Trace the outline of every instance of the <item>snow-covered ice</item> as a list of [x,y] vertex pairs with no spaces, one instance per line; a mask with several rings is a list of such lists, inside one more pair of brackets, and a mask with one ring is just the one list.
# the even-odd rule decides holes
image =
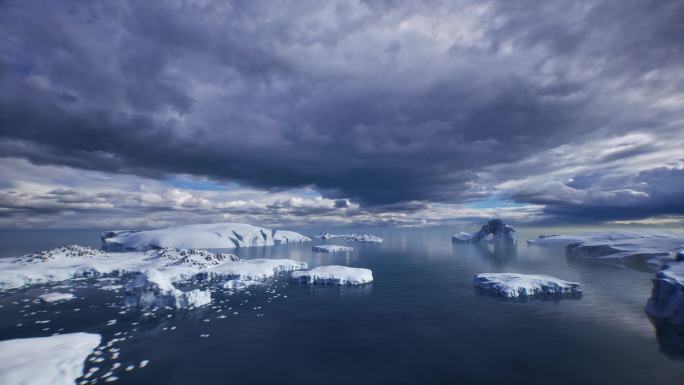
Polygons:
[[477,233],[473,234],[462,231],[452,236],[452,243],[479,243],[486,239],[487,236],[491,234],[493,242],[499,242],[514,243],[517,241],[516,232],[512,227],[506,224],[500,219],[493,219],[481,227],[481,228]]
[[567,256],[574,259],[592,259],[615,263],[616,262],[644,267],[658,268],[667,263],[676,260],[676,252],[684,243],[684,236],[665,232],[642,230],[644,231],[615,231],[588,233],[573,235],[543,235],[538,238],[527,241],[528,245],[565,247]]
[[343,266],[331,265],[317,267],[310,270],[294,271],[291,276],[292,280],[302,283],[321,284],[352,285],[357,285],[369,283],[373,281],[372,271],[364,268],[355,268]]
[[210,224],[187,225],[155,230],[140,231],[122,230],[103,232],[101,236],[105,249],[115,251],[140,251],[163,248],[208,248],[212,249],[260,246],[272,246],[276,244],[310,241],[311,239],[301,234],[291,231],[276,230],[240,223],[218,223]]
[[645,310],[650,316],[667,323],[678,325],[684,325],[684,262],[678,262],[663,266],[662,270],[657,273],[653,283],[652,295],[648,301]]
[[319,252],[331,253],[342,252],[349,252],[353,251],[353,247],[350,247],[338,245],[316,245],[312,247],[312,251]]
[[550,295],[569,294],[577,294],[581,293],[581,285],[576,282],[571,282],[556,278],[544,275],[534,275],[511,273],[482,273],[474,276],[474,285],[481,289],[486,290],[505,297],[513,298],[544,294]]
[[47,293],[39,296],[40,299],[46,302],[53,302],[69,300],[74,298],[74,295],[70,293],[62,293],[54,292],[52,293]]
[[125,287],[124,301],[127,306],[141,306],[145,307],[166,306],[181,308],[192,307],[190,306],[199,307],[211,303],[211,295],[210,291],[202,291],[198,289],[186,291],[182,291],[174,287],[172,283],[157,270],[152,269],[138,275],[131,281]]
[[75,380],[82,375],[85,359],[99,344],[101,339],[100,335],[87,333],[71,333],[46,337],[24,338],[0,341],[0,384],[35,385],[74,384]]
[[[11,259],[0,260],[0,289],[10,289],[35,284],[66,280],[78,277],[98,277],[107,276],[120,277],[124,280],[133,280],[127,288],[132,297],[139,295],[141,299],[137,302],[144,305],[154,301],[151,297],[160,298],[170,304],[195,304],[206,301],[206,295],[198,292],[185,293],[168,290],[167,284],[177,284],[196,279],[211,281],[240,280],[249,281],[260,281],[280,273],[307,268],[307,263],[286,259],[265,259],[243,260],[232,254],[209,252],[205,250],[187,249],[162,249],[143,252],[107,253],[80,246],[66,246],[59,248]],[[156,271],[152,280],[142,272]],[[133,286],[137,276],[142,274],[137,286]],[[146,291],[153,294],[142,295]]]

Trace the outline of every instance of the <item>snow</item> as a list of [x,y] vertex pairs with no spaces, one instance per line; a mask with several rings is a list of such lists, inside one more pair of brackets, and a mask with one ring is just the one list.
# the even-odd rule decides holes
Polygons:
[[18,385],[74,384],[76,379],[82,375],[85,359],[99,344],[101,339],[100,335],[87,333],[72,333],[46,337],[24,338],[0,341],[0,383]]
[[684,262],[677,262],[669,265],[665,265],[663,269],[657,273],[653,283],[652,295],[648,301],[645,310],[648,315],[664,322],[677,325],[684,325]]
[[473,234],[462,231],[452,236],[452,243],[479,243],[485,240],[487,236],[491,234],[493,242],[517,243],[516,235],[516,231],[510,226],[506,224],[500,219],[493,219],[481,227],[481,228],[477,233]]
[[310,270],[294,271],[291,276],[292,280],[302,283],[321,284],[350,285],[359,285],[369,283],[373,281],[372,271],[364,268],[355,268],[343,266],[331,265],[317,267]]
[[313,252],[318,252],[333,253],[338,252],[349,252],[353,251],[353,248],[351,247],[336,245],[316,245],[312,247]]
[[564,294],[577,294],[581,293],[581,287],[579,283],[566,281],[561,279],[544,275],[531,275],[512,273],[482,273],[474,276],[474,285],[479,288],[508,298],[524,297],[543,294],[551,294],[555,295]]
[[125,286],[124,303],[128,306],[140,306],[144,307],[167,306],[179,308],[198,307],[211,303],[211,295],[210,291],[202,291],[198,289],[184,292],[175,288],[170,281],[157,270],[151,269],[137,276]]
[[44,294],[39,296],[39,298],[46,302],[53,302],[60,301],[69,300],[74,298],[74,295],[70,293],[63,293],[53,292],[55,293],[50,293]]
[[247,224],[235,223],[217,223],[180,226],[162,229],[144,231],[120,230],[104,232],[101,236],[105,249],[115,251],[141,251],[162,248],[206,248],[213,249],[264,246],[272,246],[276,244],[310,241],[311,239],[301,234],[291,231],[274,230]]
[[543,235],[536,239],[526,241],[529,245],[559,247],[565,247],[567,256],[571,258],[587,260],[588,259],[623,263],[652,268],[661,266],[676,259],[676,252],[684,243],[684,236],[665,232],[642,230],[644,231],[613,231],[577,234],[578,235]]
[[205,250],[187,249],[162,249],[143,252],[107,253],[81,246],[67,246],[12,259],[0,259],[0,289],[10,289],[35,284],[66,280],[79,277],[99,277],[106,276],[117,277],[134,282],[137,276],[142,275],[136,284],[129,282],[129,298],[140,298],[132,301],[145,306],[157,299],[178,305],[199,304],[207,300],[207,294],[192,291],[184,294],[171,289],[170,285],[198,279],[210,281],[240,280],[251,281],[261,281],[280,273],[307,268],[307,263],[286,259],[264,259],[242,260],[232,254],[210,252]]

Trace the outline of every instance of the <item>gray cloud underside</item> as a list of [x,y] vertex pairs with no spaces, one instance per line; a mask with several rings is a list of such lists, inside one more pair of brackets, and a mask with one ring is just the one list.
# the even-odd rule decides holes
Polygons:
[[[347,198],[371,212],[413,212],[426,209],[429,203],[461,203],[492,195],[543,206],[546,214],[562,219],[606,220],[684,214],[682,156],[684,109],[684,3],[677,1],[586,1],[512,2],[506,0],[481,2],[259,2],[170,1],[166,2],[60,2],[8,1],[0,4],[0,133],[0,155],[25,158],[35,163],[157,178],[180,173],[277,191],[309,185],[332,199]],[[556,164],[556,149],[598,144],[633,135],[634,143],[619,143],[600,155],[577,151],[574,168]],[[50,199],[69,199],[69,194],[54,193]]]

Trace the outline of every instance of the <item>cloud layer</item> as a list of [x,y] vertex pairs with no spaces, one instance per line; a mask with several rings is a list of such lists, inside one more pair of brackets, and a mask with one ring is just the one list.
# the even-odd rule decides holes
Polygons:
[[[436,207],[456,216],[480,199],[515,201],[520,214],[534,206],[530,219],[586,222],[684,215],[684,165],[681,149],[684,144],[684,42],[684,3],[677,1],[587,1],[511,2],[502,0],[481,2],[321,1],[245,2],[182,1],[154,2],[55,2],[7,1],[0,9],[0,90],[0,152],[3,156],[2,216],[16,222],[52,224],[67,210],[101,210],[121,219],[142,210],[160,221],[178,220],[180,214],[214,220],[217,213],[269,222],[287,222],[303,218],[381,223],[411,217],[410,222],[435,221]],[[259,195],[259,204],[236,207],[228,193],[178,189],[168,183],[179,175],[234,187],[233,191]],[[54,165],[71,177],[52,181],[40,197],[26,187],[26,178],[8,171],[20,163],[37,174]],[[133,180],[154,185],[158,197],[135,196],[125,185]],[[112,179],[106,184],[77,176],[80,169]]]

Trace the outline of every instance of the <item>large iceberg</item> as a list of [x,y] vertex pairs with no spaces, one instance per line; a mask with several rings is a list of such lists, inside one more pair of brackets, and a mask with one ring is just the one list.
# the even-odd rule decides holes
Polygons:
[[493,242],[502,243],[516,243],[516,232],[513,228],[506,224],[500,219],[489,220],[487,224],[483,225],[477,233],[472,234],[462,231],[452,236],[452,243],[479,243],[486,239],[487,236],[491,234]]
[[15,385],[27,384],[36,385],[74,384],[76,379],[82,375],[85,359],[100,343],[101,338],[99,334],[81,333],[72,333],[47,337],[23,338],[0,341],[0,384]]
[[529,245],[565,247],[567,257],[574,259],[587,260],[587,259],[624,264],[647,268],[660,267],[664,264],[676,260],[676,252],[684,243],[684,236],[665,232],[649,231],[610,231],[606,232],[586,233],[574,235],[543,235],[536,239],[526,241]]
[[369,283],[373,281],[372,271],[364,268],[355,268],[343,266],[331,265],[317,267],[310,270],[294,271],[291,276],[292,280],[302,283],[319,284],[350,285],[359,285]]
[[343,246],[339,245],[316,245],[312,247],[312,251],[317,252],[333,253],[340,252],[349,252],[354,251],[352,247]]
[[533,275],[513,273],[482,273],[474,276],[474,284],[477,288],[485,290],[501,296],[511,298],[524,297],[536,295],[548,295],[577,294],[581,294],[581,285],[576,282],[572,282],[544,275]]
[[193,292],[185,293],[172,290],[168,285],[196,279],[225,281],[230,280],[261,281],[279,273],[308,268],[307,263],[286,259],[264,259],[242,260],[232,254],[210,252],[205,250],[187,249],[162,249],[143,252],[108,253],[82,246],[72,245],[15,258],[0,260],[0,289],[11,289],[33,284],[38,284],[66,280],[78,277],[94,277],[109,276],[132,280],[127,287],[129,304],[136,303],[146,305],[156,298],[168,304],[187,306],[200,304],[208,298],[208,293]]
[[187,291],[182,291],[174,287],[172,283],[161,273],[158,270],[152,269],[138,275],[125,286],[124,303],[128,306],[140,306],[145,307],[166,306],[180,308],[197,307],[211,303],[211,295],[210,291],[202,291],[198,289]]
[[113,251],[140,251],[163,248],[206,248],[210,249],[233,248],[260,246],[270,246],[281,244],[309,241],[312,239],[293,231],[274,230],[247,224],[233,223],[217,223],[215,224],[208,224],[188,225],[155,230],[140,231],[128,230],[119,230],[103,232],[101,238],[105,249]]
[[645,309],[647,314],[659,321],[680,326],[684,326],[684,262],[677,262],[669,265],[665,265],[663,269],[657,273],[653,283],[652,295],[648,301]]

